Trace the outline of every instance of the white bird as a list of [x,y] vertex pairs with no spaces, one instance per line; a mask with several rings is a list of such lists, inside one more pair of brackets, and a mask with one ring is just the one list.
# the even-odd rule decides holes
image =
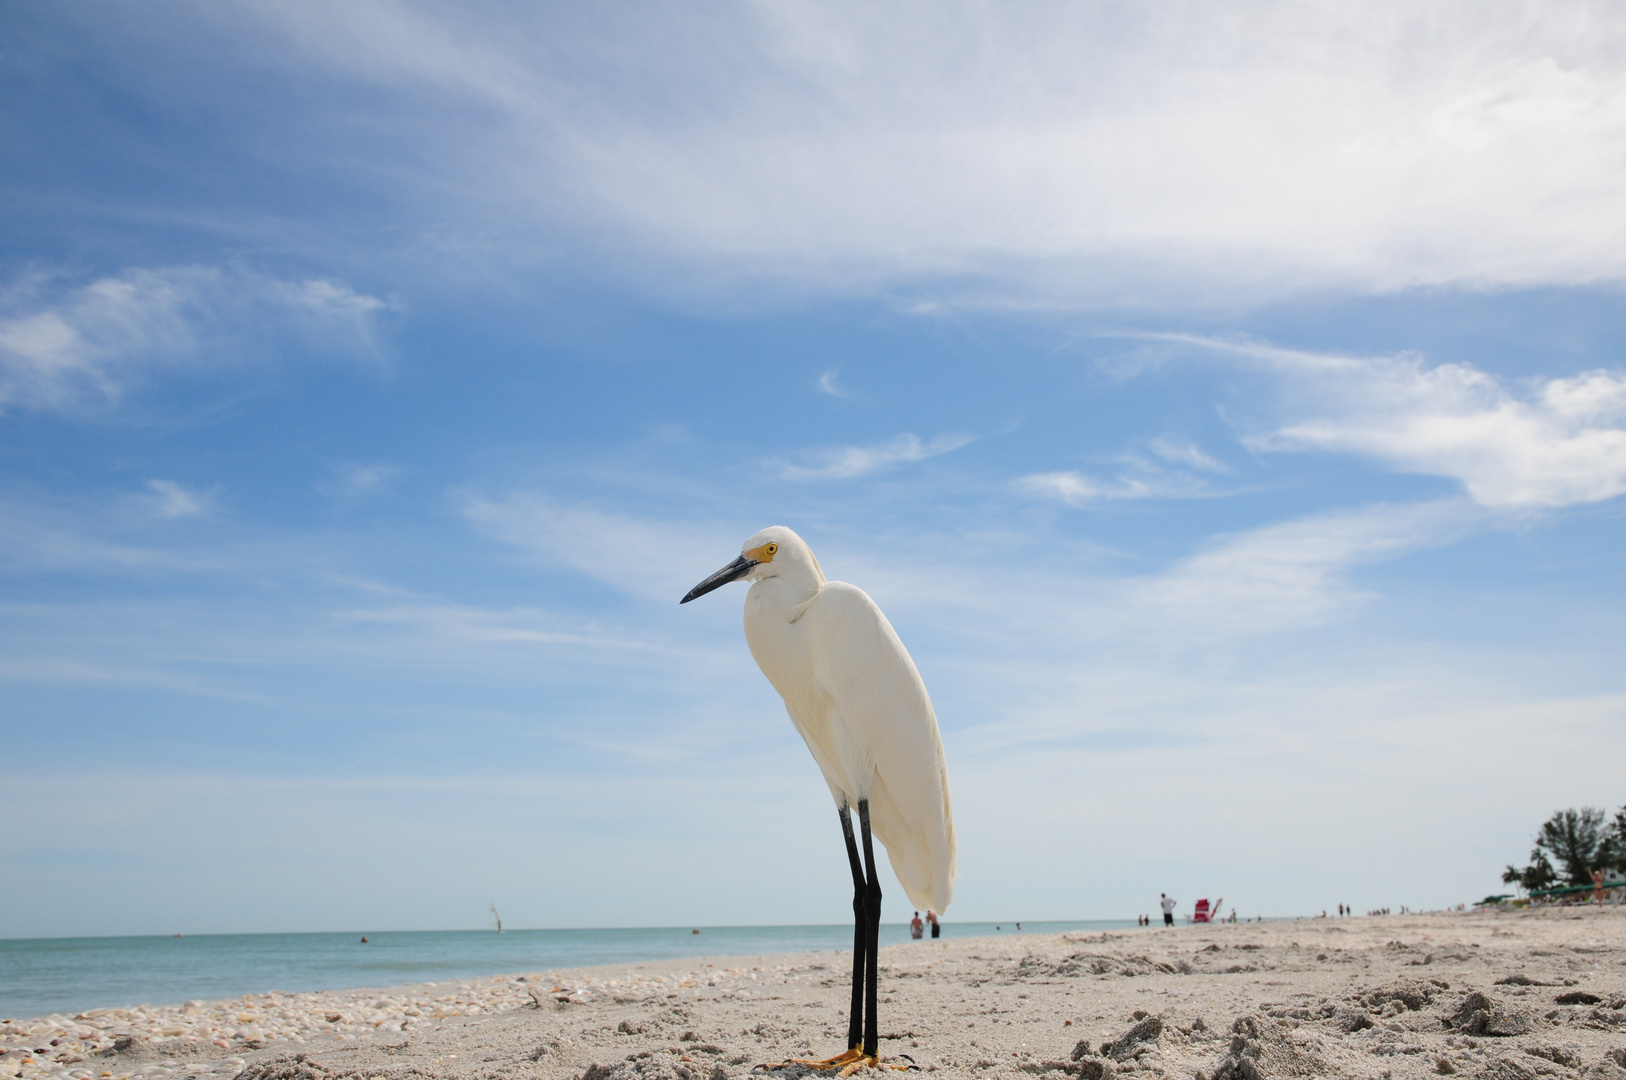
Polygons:
[[[855,926],[853,984],[847,1052],[827,1060],[803,1063],[850,1072],[863,1065],[878,1065],[877,954],[881,899],[870,833],[881,839],[896,875],[916,909],[942,913],[952,900],[956,851],[946,767],[936,717],[921,676],[888,620],[867,594],[851,584],[827,581],[809,546],[790,528],[774,525],[747,539],[739,557],[694,587],[679,603],[685,603],[733,581],[751,580],[744,611],[745,637],[755,661],[783,699],[789,716],[817,762],[838,809],[853,878]],[[860,836],[855,839],[851,810],[859,812]]]

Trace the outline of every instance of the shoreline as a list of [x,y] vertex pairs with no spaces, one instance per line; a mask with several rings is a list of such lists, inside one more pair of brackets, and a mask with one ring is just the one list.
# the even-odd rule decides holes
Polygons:
[[[881,953],[883,1055],[909,1054],[926,1070],[959,1075],[1112,1075],[1137,1071],[1188,1076],[1253,1049],[1257,1075],[1435,1075],[1511,1062],[1498,1075],[1626,1076],[1626,910],[1573,909],[1316,919],[1082,933],[1011,933],[884,946]],[[309,1080],[313,1076],[582,1077],[669,1080],[742,1076],[756,1063],[844,1050],[847,953],[823,951],[719,958],[688,958],[556,969],[357,990],[258,994],[222,1001],[96,1010],[0,1023],[0,1077],[64,1080],[128,1080],[135,1077],[243,1076],[247,1080]],[[1449,1021],[1480,993],[1488,1021]],[[1142,1035],[1106,1055],[1096,1045],[1115,1046],[1135,1029]]]
[[[484,977],[499,973],[573,969],[584,966],[700,957],[764,955],[851,947],[851,925],[712,926],[695,935],[692,927],[511,930],[501,935],[477,930],[115,936],[96,938],[0,940],[0,1019],[78,1013],[92,1009],[178,1004],[186,1000],[222,1000],[275,989],[292,992],[362,989]],[[1132,920],[1060,920],[1023,923],[1034,931],[1116,930],[1134,925]],[[999,923],[955,922],[945,928],[950,937],[993,935]],[[882,925],[882,944],[907,943],[908,927],[901,921]]]

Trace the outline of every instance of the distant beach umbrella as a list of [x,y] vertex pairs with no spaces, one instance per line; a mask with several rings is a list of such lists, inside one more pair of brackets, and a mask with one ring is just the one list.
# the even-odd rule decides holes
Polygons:
[[[808,545],[791,529],[775,525],[747,539],[739,557],[697,585],[679,602],[686,603],[733,581],[751,580],[744,616],[746,641],[759,667],[784,700],[788,714],[817,762],[838,808],[854,886],[854,959],[848,1049],[836,1057],[806,1064],[847,1073],[860,1066],[878,1064],[878,932],[882,900],[871,836],[879,838],[913,906],[943,912],[952,900],[956,850],[946,769],[936,718],[922,678],[890,623],[869,596],[856,586],[827,580]],[[858,811],[859,831],[855,838],[851,810]]]

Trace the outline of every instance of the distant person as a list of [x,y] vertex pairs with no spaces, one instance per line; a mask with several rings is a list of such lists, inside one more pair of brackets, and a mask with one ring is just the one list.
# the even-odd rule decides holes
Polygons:
[[1015,925],[1015,930],[1020,931],[1021,929],[1021,925],[1018,921]]
[[929,909],[927,913],[927,920],[930,925],[930,937],[937,940],[941,935],[941,927],[938,917],[935,912]]
[[1161,893],[1160,906],[1162,910],[1165,928],[1174,926],[1174,912],[1177,902],[1175,899],[1168,897],[1166,893]]
[[914,911],[910,926],[911,938],[915,940],[922,940],[924,929],[924,924],[918,911]]

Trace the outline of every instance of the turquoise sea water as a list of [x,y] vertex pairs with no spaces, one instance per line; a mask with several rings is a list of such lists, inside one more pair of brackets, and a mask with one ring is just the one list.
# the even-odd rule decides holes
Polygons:
[[[74,1013],[93,1008],[215,999],[276,990],[292,992],[376,987],[516,972],[528,972],[670,958],[767,954],[851,948],[852,926],[706,927],[697,935],[689,927],[567,930],[368,932],[369,944],[360,944],[361,933],[207,935],[0,940],[0,1019]],[[1023,923],[1023,934],[1135,928],[1133,920]],[[945,938],[1017,933],[1014,923],[944,923]],[[881,944],[908,942],[907,925],[883,924]]]

